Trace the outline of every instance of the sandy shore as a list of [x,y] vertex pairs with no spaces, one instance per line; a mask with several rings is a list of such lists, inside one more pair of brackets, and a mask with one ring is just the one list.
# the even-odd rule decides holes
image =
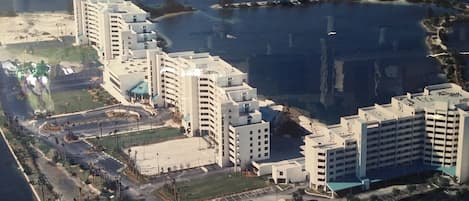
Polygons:
[[73,35],[74,29],[74,19],[72,15],[60,12],[39,12],[37,13],[21,13],[15,17],[0,17],[0,34],[0,42],[2,45],[28,42],[55,40],[59,36]]
[[162,16],[155,18],[152,19],[152,21],[157,21],[167,18],[176,16],[189,13],[195,12],[195,10],[193,11],[183,11],[174,13],[166,14]]
[[379,4],[383,4],[400,5],[412,5],[412,3],[410,3],[405,0],[400,0],[388,1],[372,0],[362,0],[358,2],[365,3]]

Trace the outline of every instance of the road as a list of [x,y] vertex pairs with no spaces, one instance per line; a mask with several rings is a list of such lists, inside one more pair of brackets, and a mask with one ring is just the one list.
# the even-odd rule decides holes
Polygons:
[[[164,125],[165,122],[170,119],[172,115],[171,111],[163,109],[158,110],[156,115],[153,116],[145,110],[140,107],[134,106],[129,106],[115,105],[83,113],[79,113],[60,117],[50,118],[44,121],[37,121],[35,125],[43,125],[46,123],[53,123],[62,126],[64,129],[58,133],[56,132],[51,132],[43,129],[38,131],[44,135],[62,135],[67,133],[70,131],[80,137],[93,137],[99,135],[105,136],[113,133],[116,131],[119,133],[153,128]],[[138,121],[134,118],[122,117],[117,117],[111,118],[106,115],[106,112],[114,111],[115,110],[124,110],[128,112],[134,112],[139,114],[140,117]]]

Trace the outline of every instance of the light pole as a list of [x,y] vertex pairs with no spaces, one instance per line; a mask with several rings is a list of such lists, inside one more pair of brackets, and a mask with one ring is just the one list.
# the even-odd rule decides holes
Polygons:
[[139,123],[140,119],[141,118],[137,117],[137,131],[139,131]]
[[158,174],[160,174],[159,160],[159,154],[157,151],[156,155],[157,165]]
[[150,129],[152,129],[153,120],[153,116],[155,115],[151,114],[150,117]]

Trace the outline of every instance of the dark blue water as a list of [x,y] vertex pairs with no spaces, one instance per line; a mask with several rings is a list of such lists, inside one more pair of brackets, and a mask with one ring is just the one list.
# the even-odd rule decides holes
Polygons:
[[14,160],[7,147],[5,142],[1,136],[0,138],[0,153],[2,153],[0,160],[0,200],[5,201],[29,201],[33,200],[32,193],[28,186],[26,181],[19,170]]
[[[453,50],[459,52],[469,52],[469,21],[464,21],[466,22],[459,22],[455,23],[452,27],[453,27],[452,31],[448,35],[448,46]],[[463,55],[461,56],[465,62],[466,66],[469,66],[469,55]],[[469,71],[465,70],[465,76],[469,78]]]
[[[324,4],[304,7],[284,8],[258,8],[221,11],[210,9],[208,1],[186,1],[200,10],[197,12],[164,19],[158,23],[158,30],[172,40],[170,51],[192,50],[201,51],[209,51],[213,54],[218,55],[249,74],[249,82],[258,89],[259,93],[280,103],[305,109],[311,116],[330,123],[338,121],[340,116],[356,113],[357,107],[389,102],[391,96],[420,90],[426,85],[444,82],[440,75],[440,69],[434,60],[426,57],[427,52],[424,42],[425,33],[418,22],[427,15],[427,8],[416,6],[399,6],[349,3],[345,4]],[[336,35],[328,36],[329,31],[336,31]]]

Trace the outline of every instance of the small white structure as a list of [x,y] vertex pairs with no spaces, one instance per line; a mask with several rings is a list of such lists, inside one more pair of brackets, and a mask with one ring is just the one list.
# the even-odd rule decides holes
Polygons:
[[16,74],[17,66],[12,63],[13,62],[8,61],[4,61],[1,63],[3,70],[4,68],[4,73],[7,75],[14,75]]
[[268,162],[264,163],[256,162],[252,162],[253,167],[256,174],[260,176],[271,174],[273,179],[274,183],[278,184],[285,183],[293,183],[306,181],[308,175],[305,169],[305,161],[304,157],[276,162]]

